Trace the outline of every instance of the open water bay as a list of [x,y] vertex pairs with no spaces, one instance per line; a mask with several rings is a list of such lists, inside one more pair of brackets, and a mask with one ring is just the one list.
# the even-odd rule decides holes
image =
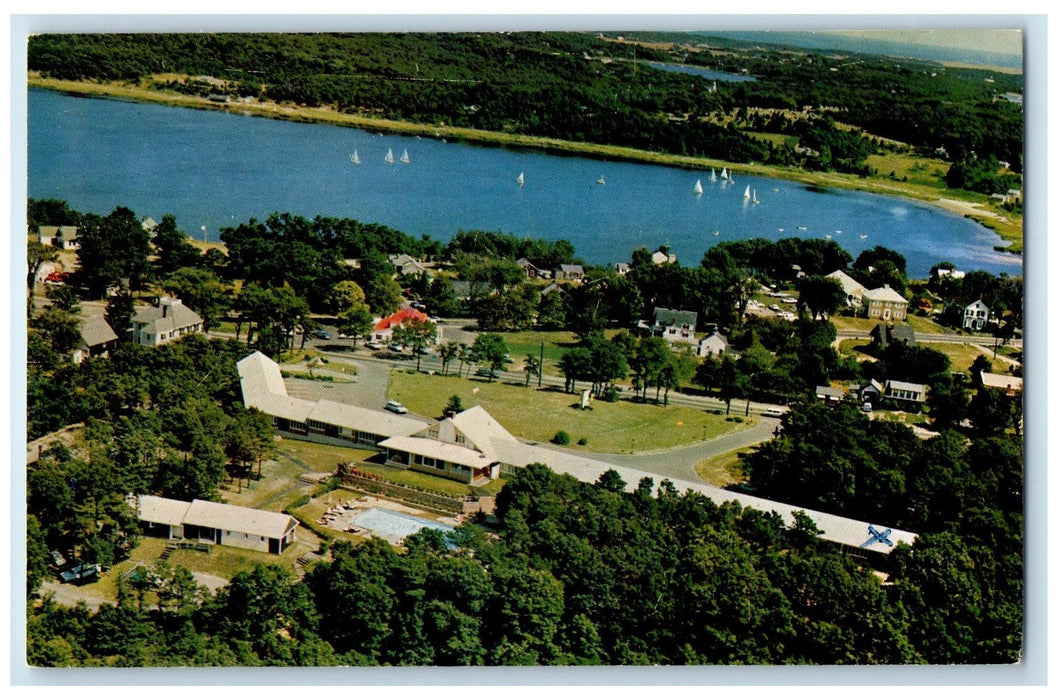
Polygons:
[[[926,277],[932,264],[947,260],[961,269],[1022,274],[1022,257],[992,250],[1003,241],[986,228],[960,216],[908,200],[847,191],[816,191],[798,183],[743,175],[734,167],[732,180],[711,181],[709,172],[445,142],[439,139],[384,135],[329,125],[307,124],[117,100],[76,97],[34,88],[28,94],[28,191],[31,198],[62,198],[77,210],[106,214],[118,206],[128,206],[141,217],[174,214],[180,227],[194,237],[218,240],[221,229],[275,212],[352,218],[446,241],[459,230],[499,230],[522,236],[569,240],[583,259],[596,265],[628,260],[635,247],[668,245],[684,265],[697,265],[704,251],[720,240],[829,237],[855,257],[862,250],[882,244],[906,256],[909,276]],[[391,149],[396,163],[384,161]],[[361,163],[350,162],[355,149]],[[406,149],[409,163],[398,161]],[[699,179],[703,193],[693,193]]]

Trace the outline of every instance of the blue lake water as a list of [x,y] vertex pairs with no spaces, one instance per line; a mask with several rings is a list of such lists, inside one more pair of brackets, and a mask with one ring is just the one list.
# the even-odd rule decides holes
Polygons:
[[728,82],[753,82],[757,79],[752,76],[744,74],[737,74],[715,71],[700,67],[691,65],[654,62],[647,62],[646,65],[659,70],[684,74],[700,76],[709,80]]
[[[1000,237],[968,219],[913,201],[848,191],[815,191],[799,183],[744,175],[734,168],[734,182],[710,181],[709,172],[446,142],[439,139],[382,135],[336,126],[287,122],[226,113],[105,99],[87,99],[34,88],[28,95],[28,193],[31,198],[63,198],[75,209],[103,214],[127,205],[141,217],[174,214],[180,227],[191,235],[219,241],[220,229],[275,212],[343,217],[384,224],[411,234],[447,240],[459,230],[500,230],[522,236],[571,240],[579,256],[596,265],[628,260],[635,247],[668,245],[684,265],[698,265],[705,250],[720,240],[829,236],[853,256],[879,244],[899,251],[907,258],[909,275],[923,278],[935,262],[950,261],[960,269],[1022,274],[1021,257],[994,251]],[[389,148],[397,158],[407,149],[411,163],[384,163]],[[757,193],[757,205],[743,198],[746,186]],[[692,190],[700,178],[704,192],[697,197]],[[355,148],[362,164],[349,162]],[[524,171],[524,186],[515,180]]]

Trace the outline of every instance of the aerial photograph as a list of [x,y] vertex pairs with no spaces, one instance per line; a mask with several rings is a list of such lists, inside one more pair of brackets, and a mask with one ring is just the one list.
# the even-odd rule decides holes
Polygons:
[[1026,652],[1024,334],[1025,53],[1019,29],[877,30],[711,30],[705,17],[698,27],[540,30],[38,32],[25,39],[26,201],[25,323],[24,419],[26,459],[13,525],[24,526],[24,564],[10,585],[24,601],[24,665],[29,669],[298,667],[789,667],[793,666],[1018,667]]

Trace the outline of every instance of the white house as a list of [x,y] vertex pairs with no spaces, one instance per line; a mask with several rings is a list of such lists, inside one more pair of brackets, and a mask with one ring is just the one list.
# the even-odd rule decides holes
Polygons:
[[670,342],[686,343],[691,344],[695,343],[695,331],[697,319],[697,313],[692,311],[669,309],[655,306],[653,324],[648,326],[644,321],[639,322],[639,327],[650,331],[652,336],[661,337]]
[[677,259],[676,255],[658,250],[653,253],[651,257],[653,264],[658,265],[675,263]]
[[401,253],[402,254],[391,255],[387,257],[401,275],[407,276],[427,273],[427,268],[420,262],[408,255]]
[[861,307],[863,294],[868,291],[866,288],[842,270],[836,270],[825,277],[834,279],[841,284],[846,300],[846,305],[851,308],[857,309]]
[[139,309],[132,320],[132,339],[140,345],[157,346],[165,344],[186,335],[202,331],[202,318],[191,309],[183,305],[180,299],[168,297],[162,297],[156,306]]
[[710,335],[700,340],[697,346],[696,355],[700,357],[706,357],[711,355],[722,356],[728,349],[728,343],[726,338],[718,332],[715,332]]
[[997,389],[1011,396],[1022,393],[1023,387],[1023,378],[1018,377],[987,372],[981,370],[980,375],[981,381],[983,386],[990,389]]
[[885,381],[885,398],[904,403],[916,405],[921,405],[925,400],[927,386],[909,382],[892,380]]
[[64,250],[76,250],[79,246],[77,238],[78,227],[74,226],[38,226],[38,242],[45,245],[49,245]]
[[968,330],[981,331],[988,322],[989,314],[989,308],[979,299],[963,308],[963,315],[962,328]]
[[580,280],[584,278],[584,269],[582,265],[576,264],[562,264],[552,272],[554,280]]

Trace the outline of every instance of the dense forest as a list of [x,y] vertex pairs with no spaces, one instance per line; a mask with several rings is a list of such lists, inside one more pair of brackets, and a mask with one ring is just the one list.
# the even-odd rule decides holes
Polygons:
[[[661,45],[632,42],[633,37],[584,33],[519,33],[355,34],[181,34],[41,35],[30,38],[28,66],[46,77],[93,80],[152,80],[155,87],[191,93],[330,107],[345,112],[410,121],[616,145],[744,163],[753,162],[870,174],[865,158],[887,138],[932,157],[939,149],[964,172],[991,169],[981,177],[955,177],[948,185],[989,193],[1016,185],[1023,161],[1023,114],[1021,105],[1004,98],[1023,91],[1023,76],[906,59],[747,45],[680,34]],[[653,67],[658,62],[752,76],[753,81],[725,82]],[[756,137],[761,132],[786,135],[782,143]]]
[[[300,581],[277,567],[261,567],[239,574],[215,596],[194,585],[187,571],[162,564],[122,587],[119,602],[91,613],[86,607],[62,608],[47,598],[31,608],[28,623],[30,664],[48,666],[89,665],[282,665],[819,664],[1011,663],[1019,659],[1021,634],[1020,559],[1017,540],[983,543],[976,534],[921,534],[913,549],[902,545],[890,554],[886,581],[816,536],[814,524],[804,516],[790,529],[774,514],[714,503],[695,493],[680,494],[664,482],[655,498],[646,479],[630,494],[613,471],[591,486],[532,464],[513,477],[502,493],[495,535],[468,523],[448,538],[429,528],[408,538],[401,552],[376,539],[360,545],[334,543],[330,560],[319,563]],[[157,604],[143,603],[148,592],[157,595]],[[999,549],[1013,546],[1001,560],[994,556]]]

